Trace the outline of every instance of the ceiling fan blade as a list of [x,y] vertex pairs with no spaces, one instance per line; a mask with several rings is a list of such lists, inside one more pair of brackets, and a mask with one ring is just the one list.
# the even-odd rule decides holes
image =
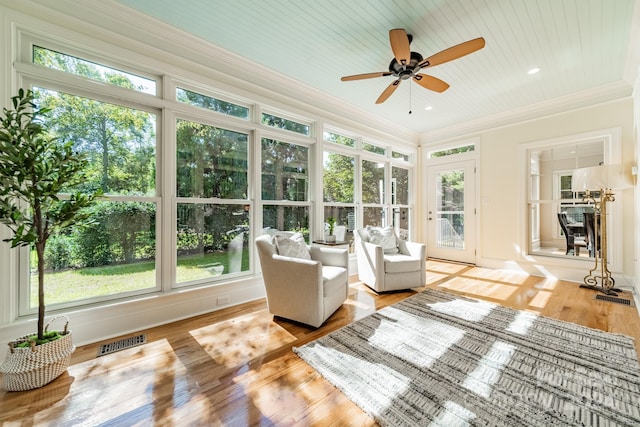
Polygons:
[[404,29],[393,29],[389,31],[389,35],[391,47],[395,58],[398,63],[404,65],[408,65],[410,62],[411,56],[409,39]]
[[439,65],[472,53],[484,47],[485,46],[485,42],[484,38],[480,37],[462,43],[441,51],[427,58],[418,64],[419,67],[423,67]]
[[369,73],[347,76],[341,77],[341,81],[348,81],[364,79],[380,77],[388,76],[393,74],[390,72],[372,72],[374,73]]
[[397,79],[386,88],[378,98],[375,103],[378,104],[385,102],[389,97],[395,91],[399,85],[401,80]]
[[428,75],[422,74],[418,74],[413,77],[413,79],[416,83],[425,88],[437,92],[443,92],[449,88],[449,84],[435,77]]

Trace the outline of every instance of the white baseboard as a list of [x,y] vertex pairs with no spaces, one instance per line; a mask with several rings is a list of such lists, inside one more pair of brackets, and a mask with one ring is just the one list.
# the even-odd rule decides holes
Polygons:
[[[165,294],[152,295],[124,301],[111,302],[105,305],[98,305],[64,313],[69,319],[69,328],[73,333],[75,346],[83,345],[161,325],[262,298],[266,295],[261,276],[213,286],[191,289],[185,289]],[[37,320],[32,317],[27,319],[21,319],[0,327],[0,356],[3,360],[10,341],[22,336],[35,333]],[[48,319],[58,313],[48,313]]]

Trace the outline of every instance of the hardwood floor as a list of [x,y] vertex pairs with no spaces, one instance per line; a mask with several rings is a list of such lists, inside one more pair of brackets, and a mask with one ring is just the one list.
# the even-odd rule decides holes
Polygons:
[[[311,426],[344,425],[365,426],[376,425],[373,421],[292,352],[292,346],[300,346],[381,308],[399,301],[422,289],[379,295],[355,280],[351,286],[349,300],[318,330],[270,316],[263,301],[249,303],[144,331],[147,335],[147,344],[96,358],[100,342],[77,348],[67,373],[41,389],[25,392],[0,392],[0,424],[5,426],[146,425],[171,426],[199,425],[258,426]],[[629,335],[636,339],[636,349],[640,355],[640,319],[636,308],[595,299],[594,291],[579,288],[576,283],[556,281],[522,274],[433,261],[427,261],[427,286],[496,302],[514,308],[534,311],[544,315],[598,329]]]

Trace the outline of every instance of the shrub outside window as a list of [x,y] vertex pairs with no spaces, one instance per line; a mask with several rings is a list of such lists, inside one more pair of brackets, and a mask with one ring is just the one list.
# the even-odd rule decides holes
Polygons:
[[[248,180],[248,134],[187,120],[177,119],[176,124],[177,163],[176,176],[177,205],[176,242],[177,259],[176,272],[176,283],[186,283],[249,270],[248,239],[250,226],[249,205],[247,198]],[[229,203],[211,203],[209,199],[229,200]]]

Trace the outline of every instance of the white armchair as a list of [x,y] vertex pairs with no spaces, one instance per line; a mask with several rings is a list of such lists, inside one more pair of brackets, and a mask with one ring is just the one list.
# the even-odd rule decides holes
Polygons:
[[306,259],[280,255],[271,235],[262,235],[255,240],[263,275],[269,312],[274,315],[309,325],[318,328],[344,303],[348,296],[348,251],[344,249],[323,247],[315,247],[307,248],[309,252],[310,259]]
[[360,228],[354,233],[359,279],[368,286],[377,292],[383,292],[406,289],[424,286],[426,281],[426,248],[424,244],[402,240],[395,237],[393,233],[383,242],[373,239],[367,228]]

